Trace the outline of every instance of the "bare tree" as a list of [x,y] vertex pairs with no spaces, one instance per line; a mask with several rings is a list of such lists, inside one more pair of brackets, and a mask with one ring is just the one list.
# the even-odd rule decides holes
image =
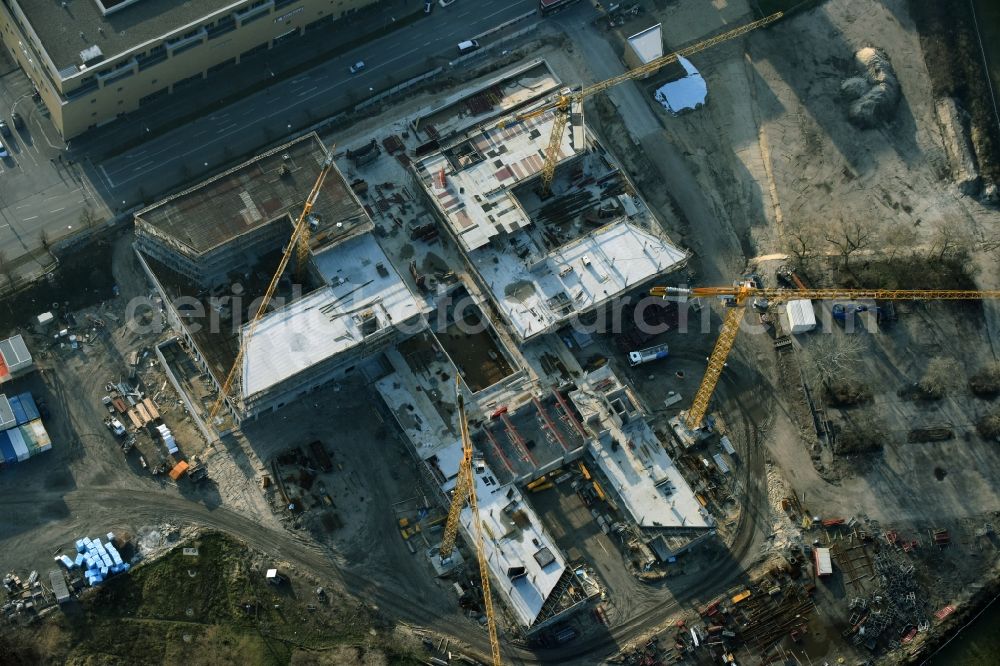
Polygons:
[[854,253],[868,249],[875,240],[875,233],[871,225],[864,221],[858,220],[846,221],[841,218],[838,222],[834,223],[824,232],[824,239],[837,250],[843,261],[842,269],[850,270],[850,258]]
[[817,251],[820,238],[816,232],[815,227],[801,220],[785,225],[785,232],[786,244],[797,268],[805,269]]
[[918,385],[924,396],[935,400],[942,398],[951,390],[961,385],[962,370],[961,366],[955,358],[942,356],[936,356],[928,361],[922,377]]
[[959,257],[967,254],[972,250],[973,244],[968,234],[958,228],[954,223],[940,222],[935,227],[928,254],[940,262],[953,257]]
[[994,362],[982,368],[973,375],[969,381],[969,388],[977,396],[991,399],[1000,394],[1000,363]]
[[95,212],[91,208],[87,207],[81,211],[79,218],[79,224],[85,229],[90,229],[94,227],[99,219]]
[[828,391],[834,383],[844,382],[849,383],[858,382],[860,375],[859,370],[867,345],[867,337],[862,335],[820,335],[811,340],[806,350],[809,360],[810,380],[821,383]]
[[903,219],[898,219],[883,226],[878,235],[878,247],[880,253],[887,261],[891,262],[908,253],[912,254],[917,244],[918,235],[914,225]]
[[1000,407],[996,407],[982,416],[977,422],[977,429],[984,438],[1000,439]]

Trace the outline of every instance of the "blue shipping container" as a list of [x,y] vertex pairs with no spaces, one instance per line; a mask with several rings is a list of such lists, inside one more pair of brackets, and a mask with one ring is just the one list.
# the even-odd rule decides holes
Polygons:
[[21,406],[26,414],[28,422],[40,418],[40,414],[31,394],[26,392],[17,396]]
[[17,462],[17,457],[10,440],[7,431],[0,431],[0,454],[2,454],[3,462],[8,465],[13,464]]
[[9,397],[9,403],[16,420],[16,425],[21,425],[28,422],[28,417],[17,396]]

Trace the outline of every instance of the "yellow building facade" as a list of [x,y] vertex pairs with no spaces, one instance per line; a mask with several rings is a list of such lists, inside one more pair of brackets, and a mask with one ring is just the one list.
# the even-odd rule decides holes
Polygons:
[[378,0],[133,0],[0,0],[0,33],[6,49],[33,82],[63,138],[68,139],[146,105],[203,78],[225,75],[225,70],[246,57],[336,21]]

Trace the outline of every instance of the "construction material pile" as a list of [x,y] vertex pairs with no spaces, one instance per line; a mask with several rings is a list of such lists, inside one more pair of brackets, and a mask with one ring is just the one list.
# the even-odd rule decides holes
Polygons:
[[10,397],[0,394],[0,463],[6,466],[21,462],[52,448],[51,440],[42,423],[39,410],[30,393],[23,393],[19,395]]
[[855,60],[864,71],[864,76],[847,78],[841,85],[841,92],[848,100],[853,100],[848,110],[849,119],[857,126],[863,128],[871,128],[890,118],[900,98],[900,87],[892,66],[886,54],[882,50],[866,46],[855,53]]
[[65,566],[70,571],[77,567],[84,569],[86,580],[91,587],[104,581],[110,575],[129,571],[130,565],[123,561],[117,549],[113,544],[115,534],[108,532],[107,537],[107,543],[102,543],[100,538],[92,539],[85,537],[76,541],[77,556],[74,560],[65,555],[60,555],[54,558]]

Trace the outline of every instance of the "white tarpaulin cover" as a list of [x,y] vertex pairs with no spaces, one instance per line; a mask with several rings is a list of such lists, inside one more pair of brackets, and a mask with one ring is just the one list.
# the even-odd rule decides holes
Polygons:
[[653,97],[674,115],[686,110],[693,110],[701,107],[707,99],[707,84],[693,64],[684,57],[678,56],[678,61],[683,67],[687,75],[683,78],[668,83],[658,88]]

